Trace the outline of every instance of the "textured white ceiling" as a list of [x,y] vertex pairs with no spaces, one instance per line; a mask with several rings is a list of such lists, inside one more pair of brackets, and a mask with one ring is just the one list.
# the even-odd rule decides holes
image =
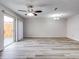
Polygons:
[[[34,10],[42,10],[44,11],[37,16],[40,16],[45,17],[43,16],[47,17],[55,13],[63,13],[67,14],[66,17],[69,17],[74,15],[79,14],[79,0],[0,0],[0,2],[6,6],[11,9],[15,12],[22,16],[22,17],[26,18],[28,16],[23,15],[26,13],[24,12],[16,11],[20,9],[25,10],[26,9],[27,10],[26,6],[30,5],[34,5],[34,7],[35,5]],[[54,8],[58,8],[58,10],[56,11],[54,11]]]

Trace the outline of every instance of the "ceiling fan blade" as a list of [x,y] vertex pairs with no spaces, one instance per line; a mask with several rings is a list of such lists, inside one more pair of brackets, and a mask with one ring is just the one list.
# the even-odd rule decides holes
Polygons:
[[23,12],[28,12],[25,10],[17,10]]
[[42,11],[41,10],[37,10],[37,11],[34,12],[36,13],[41,13]]
[[36,15],[38,14],[34,13],[33,12],[34,16],[38,16]]

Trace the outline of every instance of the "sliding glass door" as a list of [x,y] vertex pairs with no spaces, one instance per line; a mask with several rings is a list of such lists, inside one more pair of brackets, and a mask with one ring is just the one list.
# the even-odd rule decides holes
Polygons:
[[14,19],[12,17],[5,15],[4,16],[4,47],[5,47],[9,45],[14,42],[14,32],[15,34],[14,28],[15,30],[14,23]]

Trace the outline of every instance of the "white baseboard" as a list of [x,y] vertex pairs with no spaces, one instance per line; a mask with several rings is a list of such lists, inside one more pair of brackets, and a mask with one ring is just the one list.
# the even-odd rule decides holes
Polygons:
[[66,37],[25,37],[23,38],[32,39],[58,39],[61,38],[59,39],[64,38],[68,38]]

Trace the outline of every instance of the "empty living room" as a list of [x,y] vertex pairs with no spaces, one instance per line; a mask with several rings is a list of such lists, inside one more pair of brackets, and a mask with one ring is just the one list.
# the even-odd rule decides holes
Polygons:
[[79,0],[0,0],[0,59],[79,59]]

